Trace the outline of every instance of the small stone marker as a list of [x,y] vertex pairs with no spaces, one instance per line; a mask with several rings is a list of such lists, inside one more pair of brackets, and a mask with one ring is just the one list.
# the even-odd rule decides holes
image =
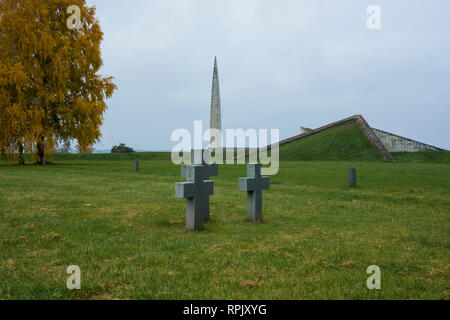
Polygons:
[[190,164],[185,166],[185,177],[188,182],[177,182],[175,185],[175,198],[186,198],[186,229],[191,230],[200,230],[203,226],[206,214],[210,214],[205,211],[210,209],[206,207],[207,200],[209,204],[209,196],[214,194],[214,190],[213,181],[203,179],[205,174],[203,171],[207,169],[202,165],[194,165]]
[[135,160],[135,171],[139,171],[139,161],[137,160]]
[[262,190],[269,189],[270,185],[269,181],[269,177],[261,177],[261,164],[247,164],[247,177],[239,179],[239,191],[247,191],[247,219],[254,222],[258,221],[262,221]]
[[356,178],[356,169],[352,167],[350,167],[349,172],[349,186],[352,187],[356,187],[357,183]]
[[46,166],[46,159],[44,156],[42,159],[42,166]]
[[[209,180],[211,176],[218,176],[218,164],[207,164],[204,160],[203,155],[206,150],[198,149],[191,149],[191,164],[202,165],[205,167],[204,173],[203,180]],[[205,215],[204,220],[209,222],[210,214],[210,207],[209,196],[204,200],[206,201],[205,206]],[[186,178],[186,165],[181,165],[181,177]]]

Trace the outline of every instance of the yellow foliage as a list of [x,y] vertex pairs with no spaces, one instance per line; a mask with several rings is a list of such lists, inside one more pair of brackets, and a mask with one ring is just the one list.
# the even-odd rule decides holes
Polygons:
[[[99,23],[95,16],[95,9],[86,5],[85,0],[1,0],[0,6],[0,148],[2,153],[15,153],[21,150],[25,152],[36,153],[39,163],[45,153],[55,149],[58,143],[76,139],[82,151],[88,150],[91,145],[99,140],[101,134],[100,130],[103,120],[103,115],[107,107],[105,100],[111,96],[116,88],[111,77],[104,77],[98,74],[102,61],[100,47],[103,36]],[[79,29],[70,30],[67,25],[67,21],[71,14],[67,12],[67,8],[72,5],[79,6],[81,13],[81,25]]]

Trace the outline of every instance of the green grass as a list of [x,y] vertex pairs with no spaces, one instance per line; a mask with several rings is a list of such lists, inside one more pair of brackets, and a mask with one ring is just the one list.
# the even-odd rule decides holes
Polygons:
[[[48,161],[53,162],[80,161],[86,160],[95,161],[123,161],[146,160],[164,160],[171,161],[171,152],[134,152],[132,153],[117,153],[85,154],[77,154],[67,153],[65,154],[57,153],[50,155]],[[25,154],[24,158],[27,164],[31,164],[35,162],[35,157],[33,157],[29,154]],[[12,164],[15,160],[17,164],[17,155],[8,155],[8,158],[12,156],[15,159],[9,159]]]
[[361,128],[356,124],[348,124],[321,132],[291,143],[285,145],[280,147],[280,160],[300,161],[305,160],[320,160],[324,161],[347,160],[359,160],[384,161],[377,149],[371,143],[365,135]]
[[[20,167],[0,161],[0,299],[327,299],[449,299],[450,287],[449,252],[450,246],[450,167],[450,163],[399,163],[348,161],[286,161],[281,163],[279,175],[270,178],[276,183],[264,195],[264,223],[246,223],[246,194],[238,191],[238,178],[245,175],[245,166],[220,166],[220,177],[215,177],[215,194],[211,199],[212,219],[201,232],[187,232],[184,228],[184,200],[174,199],[174,182],[180,181],[179,168],[167,161],[141,160],[141,172],[133,172],[135,154],[127,159],[101,160],[103,156],[56,158],[57,165]],[[66,288],[66,267],[77,264],[82,270],[82,289],[71,291]],[[381,268],[381,290],[367,290],[366,285],[366,267],[376,264]],[[347,187],[347,171],[351,164],[357,169],[359,187],[352,189]]]
[[55,162],[66,161],[74,161],[84,160],[103,161],[105,160],[110,161],[116,161],[153,160],[151,161],[160,160],[164,160],[171,161],[171,152],[134,152],[132,153],[119,153],[97,154],[54,154],[52,157]]
[[396,160],[396,161],[403,162],[439,163],[450,163],[450,152],[444,150],[442,151],[433,151],[411,152],[395,152],[391,153]]

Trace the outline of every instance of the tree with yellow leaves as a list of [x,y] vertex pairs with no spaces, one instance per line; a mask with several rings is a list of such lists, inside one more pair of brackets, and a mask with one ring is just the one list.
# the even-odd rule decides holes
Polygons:
[[88,150],[101,136],[100,128],[103,122],[103,115],[107,107],[106,99],[111,97],[116,87],[111,78],[97,74],[102,65],[100,46],[103,36],[99,23],[95,16],[95,8],[86,6],[85,0],[0,0],[0,151],[4,154],[21,154],[28,152],[37,155],[37,164],[42,164],[45,154],[55,149],[58,143],[65,143],[76,139],[81,150]]

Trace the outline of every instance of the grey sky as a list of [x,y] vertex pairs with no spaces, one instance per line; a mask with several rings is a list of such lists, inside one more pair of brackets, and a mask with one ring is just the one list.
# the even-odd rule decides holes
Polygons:
[[[109,101],[103,128],[103,138],[97,149],[108,149],[122,141],[137,149],[152,150],[170,150],[176,143],[170,141],[172,130],[179,128],[193,129],[193,120],[202,120],[208,125],[214,55],[218,57],[221,94],[223,128],[278,128],[282,139],[298,133],[300,125],[314,128],[356,114],[363,114],[367,121],[374,127],[444,148],[450,149],[450,39],[450,2],[446,0],[327,0],[130,0],[88,0],[88,5],[95,5],[104,35],[102,50],[104,61],[102,74],[114,76],[119,89]],[[379,5],[382,13],[381,30],[369,30],[366,26],[368,5]]]

